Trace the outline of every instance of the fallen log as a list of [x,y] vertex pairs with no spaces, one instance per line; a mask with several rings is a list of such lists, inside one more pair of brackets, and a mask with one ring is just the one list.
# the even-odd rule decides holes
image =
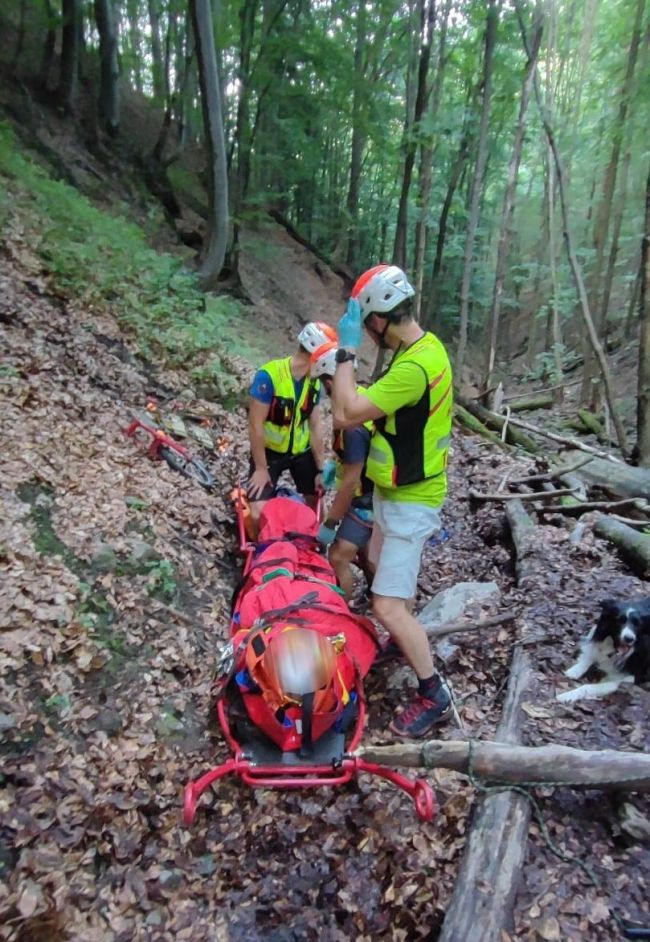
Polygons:
[[539,409],[553,408],[554,400],[552,395],[542,395],[525,397],[508,401],[508,406],[512,412],[529,411]]
[[494,627],[512,621],[516,618],[516,613],[513,609],[505,612],[476,621],[451,622],[434,628],[425,628],[428,637],[433,638],[438,638],[446,636],[450,634],[471,631],[479,631],[489,627]]
[[[481,798],[474,815],[465,852],[438,942],[458,942],[468,940],[475,942],[500,942],[503,931],[511,925],[514,900],[522,873],[530,815],[530,803],[525,795],[508,789],[495,791]],[[513,657],[506,700],[496,737],[505,742],[516,742],[519,736],[522,700],[531,675],[528,655],[518,647]],[[477,769],[468,743],[468,772],[471,757],[474,774]]]
[[[545,513],[558,512],[574,516],[596,510],[608,513],[615,509],[632,507],[643,512],[648,512],[650,506],[645,500],[632,498],[615,501],[579,501],[569,504],[546,505],[539,508],[539,513]],[[578,493],[576,489],[567,489],[564,493]],[[559,496],[559,490],[554,493]],[[650,521],[645,523],[650,526]]]
[[478,403],[457,393],[455,403],[469,412],[485,426],[502,432],[506,425],[506,440],[530,453],[535,454],[539,451],[539,447],[533,439],[511,427],[516,422],[512,419],[507,425],[505,416],[496,414]]
[[590,457],[584,457],[575,463],[563,468],[558,468],[545,473],[536,474],[521,478],[511,479],[508,483],[514,486],[521,486],[555,480],[565,475],[576,471],[594,459]]
[[635,531],[632,527],[610,518],[603,514],[599,514],[594,525],[595,533],[613,543],[621,551],[621,555],[626,559],[635,570],[645,577],[650,575],[650,536]]
[[[617,497],[640,497],[650,500],[650,469],[627,465],[621,462],[615,462],[608,460],[600,460],[596,457],[580,470],[580,475],[587,483],[598,486],[607,492]],[[576,452],[568,452],[566,456],[567,460],[572,460],[576,458]]]
[[468,494],[470,500],[479,501],[510,501],[519,500],[523,501],[546,500],[576,493],[576,488],[561,488],[552,490],[530,493],[522,493],[516,494],[504,492],[493,492],[489,493],[470,490]]
[[508,446],[495,433],[491,431],[477,418],[470,412],[457,403],[454,403],[454,416],[457,422],[489,441],[501,449],[508,450]]
[[365,759],[392,767],[433,769],[444,768],[468,775],[471,766],[473,774],[485,781],[516,785],[530,784],[567,786],[615,791],[650,792],[650,753],[609,750],[592,751],[559,745],[524,746],[491,741],[469,743],[457,740],[434,740],[421,743],[402,743],[394,745],[364,747],[359,752]]
[[576,439],[563,436],[557,434],[538,427],[522,420],[510,417],[508,421],[510,424],[529,431],[534,434],[547,438],[560,444],[574,448],[596,456],[613,463],[617,463],[625,467],[622,460],[611,454],[600,450],[585,444]]
[[608,445],[612,443],[611,438],[607,435],[606,431],[598,417],[588,410],[584,409],[579,409],[577,414],[580,425],[588,432],[593,433],[601,444]]

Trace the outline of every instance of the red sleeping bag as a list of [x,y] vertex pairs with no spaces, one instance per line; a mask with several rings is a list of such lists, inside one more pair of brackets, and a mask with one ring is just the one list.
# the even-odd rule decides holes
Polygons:
[[353,708],[361,682],[371,666],[377,650],[377,635],[370,619],[352,614],[336,582],[334,571],[325,557],[316,551],[317,517],[309,507],[291,498],[278,496],[267,503],[261,516],[257,549],[240,587],[234,605],[231,630],[235,653],[235,680],[250,719],[281,749],[308,755],[312,744]]

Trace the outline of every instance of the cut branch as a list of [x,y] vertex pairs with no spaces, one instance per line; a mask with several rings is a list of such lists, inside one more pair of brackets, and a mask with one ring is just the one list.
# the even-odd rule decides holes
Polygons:
[[547,500],[562,496],[575,494],[577,492],[576,488],[561,488],[548,491],[518,494],[502,492],[483,493],[472,490],[468,491],[470,500],[479,501],[510,501],[519,500],[524,501]]
[[478,631],[512,621],[516,618],[516,613],[513,609],[505,612],[476,621],[472,622],[467,621],[457,622],[452,622],[433,628],[425,628],[427,635],[432,638],[436,638],[443,637],[450,634],[471,631]]
[[[584,501],[573,504],[567,504],[547,505],[539,508],[539,513],[545,513],[558,512],[574,516],[580,515],[583,513],[596,510],[608,513],[613,510],[625,507],[633,507],[643,512],[647,511],[650,508],[646,500],[630,498],[617,501]],[[559,495],[561,491],[554,491],[555,495]],[[575,489],[571,493],[578,493]],[[650,525],[647,520],[645,525]]]
[[371,746],[362,748],[358,754],[369,760],[391,767],[414,768],[446,768],[466,775],[470,768],[470,754],[473,774],[486,781],[512,784],[569,785],[573,787],[646,792],[650,791],[650,753],[607,750],[593,751],[553,744],[532,747],[489,741],[471,743],[453,740],[434,740],[419,744],[403,743],[387,746]]
[[587,457],[575,463],[564,468],[558,468],[545,473],[537,474],[515,479],[511,479],[508,483],[513,486],[519,486],[556,480],[565,475],[576,471],[594,459]]

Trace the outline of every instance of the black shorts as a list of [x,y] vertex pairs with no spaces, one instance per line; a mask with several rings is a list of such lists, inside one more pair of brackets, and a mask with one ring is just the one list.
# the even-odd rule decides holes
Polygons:
[[[260,501],[272,499],[274,490],[282,473],[288,470],[299,493],[304,496],[315,496],[316,491],[315,484],[315,478],[319,472],[311,449],[297,455],[285,455],[266,449],[265,453],[270,477],[273,486],[267,485],[261,495],[255,499]],[[249,469],[249,478],[254,470],[254,464],[251,457]]]

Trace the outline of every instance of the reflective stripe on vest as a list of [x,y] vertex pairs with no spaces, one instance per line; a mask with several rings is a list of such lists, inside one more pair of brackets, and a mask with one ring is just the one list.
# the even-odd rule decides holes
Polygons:
[[264,424],[264,447],[282,454],[300,454],[309,448],[310,434],[308,420],[314,407],[320,388],[320,381],[305,377],[299,399],[296,404],[294,381],[291,371],[291,357],[270,361],[260,368],[268,373],[272,381],[274,392],[267,419]]
[[442,343],[433,334],[428,333],[392,359],[389,369],[396,363],[412,362],[421,369],[426,379],[425,391],[416,403],[402,408],[392,415],[376,420],[367,463],[367,476],[380,487],[392,489],[432,478],[445,473],[451,434],[452,408],[452,375],[448,356]]

